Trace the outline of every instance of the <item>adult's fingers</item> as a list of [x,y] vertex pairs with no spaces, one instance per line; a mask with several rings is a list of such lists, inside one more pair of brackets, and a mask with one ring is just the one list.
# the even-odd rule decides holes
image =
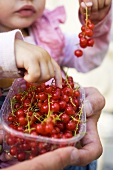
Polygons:
[[79,157],[78,156],[78,150],[74,147],[68,147],[64,148],[61,148],[56,150],[42,155],[35,158],[31,160],[20,163],[19,164],[9,168],[6,170],[10,170],[14,169],[18,170],[22,169],[27,170],[54,170],[52,169],[57,170],[63,170],[63,168],[69,165],[74,163],[77,164],[78,162]]
[[85,89],[86,99],[84,105],[84,106],[87,116],[89,116],[93,115],[97,112],[102,112],[100,111],[104,108],[105,104],[105,99],[103,95],[95,88],[91,87],[86,87],[88,88],[83,88]]
[[102,148],[101,142],[97,131],[97,127],[95,122],[94,119],[96,118],[92,118],[92,117],[88,119],[87,124],[87,132],[83,139],[81,141],[82,149],[79,149],[79,161],[78,166],[84,166],[88,164],[94,160],[98,159],[102,153],[103,149]]

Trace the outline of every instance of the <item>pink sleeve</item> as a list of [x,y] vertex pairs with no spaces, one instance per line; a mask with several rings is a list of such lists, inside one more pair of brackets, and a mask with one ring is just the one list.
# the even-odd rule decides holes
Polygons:
[[105,18],[99,23],[95,26],[94,33],[94,39],[95,43],[93,47],[88,47],[85,49],[83,49],[84,54],[82,57],[78,58],[77,57],[73,55],[75,50],[78,48],[75,44],[76,44],[80,41],[79,40],[77,36],[76,38],[74,34],[71,38],[71,40],[66,34],[66,43],[65,52],[65,56],[62,61],[61,64],[61,65],[65,66],[64,65],[68,67],[72,67],[77,69],[77,71],[82,72],[87,72],[99,66],[103,60],[106,55],[109,46],[110,38],[110,32],[112,20],[112,14],[111,16],[112,10],[113,9],[111,9]]
[[3,33],[0,33],[0,78],[12,77],[16,78],[14,77],[19,77],[18,70],[16,66],[15,58],[15,54],[14,45],[15,38],[22,39],[23,39],[20,30],[16,30],[12,31]]

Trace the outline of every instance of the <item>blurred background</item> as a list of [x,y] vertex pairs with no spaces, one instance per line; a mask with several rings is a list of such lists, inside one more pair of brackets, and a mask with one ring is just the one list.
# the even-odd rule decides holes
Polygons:
[[[98,128],[100,136],[103,146],[104,150],[102,155],[99,159],[98,162],[98,166],[97,170],[113,170],[113,73],[113,25],[112,23],[111,36],[111,41],[109,47],[109,49],[103,62],[100,67],[94,70],[84,74],[80,73],[79,73],[74,69],[69,69],[68,74],[73,76],[74,74],[74,80],[78,82],[83,86],[92,86],[97,88],[105,97],[106,101],[106,105],[101,115],[100,119],[98,123]],[[75,27],[76,29],[76,33],[77,35],[80,31],[81,26],[78,19],[78,1],[72,0],[47,0],[46,6],[50,9],[54,9],[56,7],[60,5],[64,5],[67,13],[67,19],[66,24],[62,27],[63,31],[71,32],[75,32]]]

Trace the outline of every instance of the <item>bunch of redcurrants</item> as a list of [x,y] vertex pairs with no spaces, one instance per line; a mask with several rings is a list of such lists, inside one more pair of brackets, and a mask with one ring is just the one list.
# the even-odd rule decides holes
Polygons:
[[[86,10],[86,15],[85,24],[81,26],[81,31],[78,36],[79,38],[79,44],[81,48],[92,47],[94,44],[94,39],[91,37],[93,37],[93,33],[94,25],[88,17],[88,10]],[[75,56],[80,57],[84,54],[83,53],[82,49],[78,49],[74,51]]]

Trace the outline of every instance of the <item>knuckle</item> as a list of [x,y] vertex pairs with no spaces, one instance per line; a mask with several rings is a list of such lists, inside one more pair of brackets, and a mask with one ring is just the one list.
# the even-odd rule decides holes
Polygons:
[[94,94],[97,94],[96,97],[97,104],[98,102],[100,105],[100,107],[101,111],[104,107],[106,102],[105,99],[105,98],[100,92],[97,88],[93,87],[91,87],[91,91],[92,90]]
[[101,144],[98,148],[98,153],[96,159],[97,159],[101,156],[103,152],[103,148]]
[[[34,169],[40,170],[44,170],[45,169],[46,170],[46,167],[44,163],[40,161],[39,163],[38,161],[38,167],[37,164],[34,164],[33,170],[36,170]],[[39,169],[37,169],[37,168],[38,168]]]
[[46,50],[41,48],[40,52],[41,56],[42,56],[46,59],[44,60],[50,61],[51,59],[50,55],[49,54]]
[[40,79],[40,74],[41,73],[37,72],[33,74],[32,78],[34,81],[38,81],[39,77]]
[[47,74],[46,76],[46,80],[49,80],[51,78],[50,74]]
[[54,72],[51,72],[51,77],[53,78],[55,76]]
[[102,107],[103,108],[104,108],[106,101],[105,102],[105,97],[103,96],[101,96],[100,99]]
[[104,107],[105,105],[106,100],[105,102],[105,98],[100,92],[97,99],[97,101],[100,105],[101,111]]

